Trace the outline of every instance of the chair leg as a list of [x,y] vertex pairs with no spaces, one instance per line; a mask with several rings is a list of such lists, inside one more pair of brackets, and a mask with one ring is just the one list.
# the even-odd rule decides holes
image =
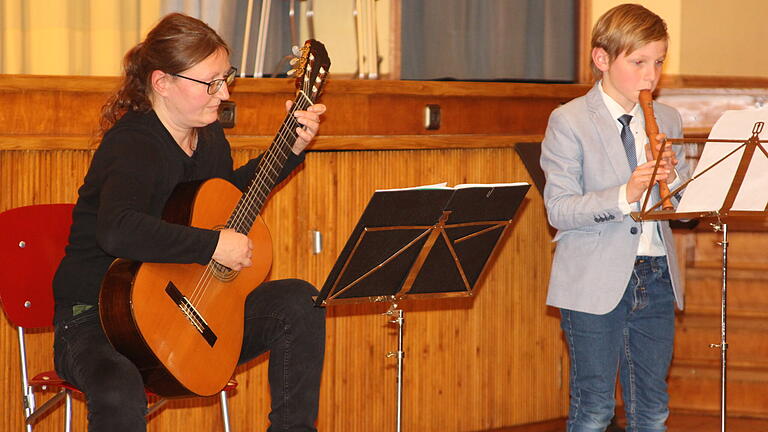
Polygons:
[[70,391],[66,389],[62,389],[55,395],[38,407],[27,416],[26,417],[25,421],[27,425],[32,425],[49,410],[55,407],[65,396]]
[[[20,325],[17,330],[19,349],[22,386],[23,392],[24,414],[25,419],[29,418],[34,413],[36,408],[34,392],[32,388],[29,385],[26,358],[25,331]],[[27,422],[26,427],[26,432],[32,432],[33,428],[32,423]]]
[[71,432],[72,414],[72,398],[71,391],[67,388],[65,399],[65,432]]
[[168,400],[164,398],[160,398],[160,399],[150,406],[145,417],[148,419],[156,412],[166,404]]
[[[28,421],[29,417],[35,411],[29,409],[29,400],[27,394],[24,397],[24,402],[27,407],[24,412],[25,416],[25,428],[26,432],[33,432],[33,424]],[[31,388],[25,387],[29,391],[32,396],[32,402],[34,405],[34,395]]]
[[229,415],[228,410],[228,403],[226,391],[220,391],[220,398],[222,415],[222,419],[224,428],[224,432],[231,432],[230,425]]

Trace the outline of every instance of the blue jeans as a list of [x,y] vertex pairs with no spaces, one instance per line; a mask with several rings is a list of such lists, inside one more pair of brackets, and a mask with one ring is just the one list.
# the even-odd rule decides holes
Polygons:
[[603,316],[561,309],[561,327],[568,343],[571,362],[570,373],[570,406],[567,432],[600,432],[605,430],[614,414],[616,377],[618,370],[627,420],[627,432],[661,432],[666,430],[665,423],[668,416],[668,396],[666,380],[672,356],[674,332],[674,296],[665,257],[638,257],[625,293],[615,309]]
[[[314,306],[311,296],[317,295],[317,290],[305,281],[293,279],[266,282],[250,293],[246,300],[245,311],[244,343],[239,361],[243,363],[270,350],[268,373],[272,402],[269,431],[315,431],[315,421],[318,413],[319,391],[325,344],[325,310]],[[76,385],[85,394],[88,410],[88,428],[90,432],[100,431],[142,432],[146,430],[145,416],[147,407],[142,377],[133,363],[114,349],[102,330],[97,312],[95,307],[58,324],[55,331],[54,356],[56,370],[64,378]]]

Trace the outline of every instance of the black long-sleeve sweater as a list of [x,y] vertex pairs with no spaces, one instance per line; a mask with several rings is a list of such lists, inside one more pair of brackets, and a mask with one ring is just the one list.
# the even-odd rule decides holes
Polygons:
[[[165,204],[178,184],[217,177],[225,179],[244,191],[254,175],[260,156],[234,171],[229,144],[219,123],[216,122],[200,130],[196,152],[190,157],[182,150],[153,111],[144,113],[128,112],[105,134],[88,170],[73,212],[73,222],[65,255],[56,273],[53,284],[56,306],[55,323],[71,316],[74,304],[96,305],[102,279],[112,261],[117,257],[146,262],[209,263],[218,241],[219,232],[165,222],[161,218]],[[282,181],[303,161],[303,157],[291,154],[277,181]]]

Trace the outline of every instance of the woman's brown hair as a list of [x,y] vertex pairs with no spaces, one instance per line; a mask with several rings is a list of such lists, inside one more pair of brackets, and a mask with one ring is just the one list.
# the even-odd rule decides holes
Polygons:
[[205,23],[192,17],[178,13],[171,13],[163,18],[147,35],[144,41],[139,43],[126,53],[123,62],[123,80],[118,91],[110,97],[102,108],[100,124],[101,132],[106,132],[126,111],[149,111],[152,107],[150,99],[151,87],[151,75],[154,70],[160,70],[169,74],[179,73],[192,67],[220,49],[224,49],[229,54],[229,49],[221,37]]

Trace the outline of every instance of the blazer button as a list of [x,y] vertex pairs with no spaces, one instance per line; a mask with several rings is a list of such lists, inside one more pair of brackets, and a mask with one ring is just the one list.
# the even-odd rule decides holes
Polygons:
[[634,235],[638,233],[638,231],[637,227],[631,227],[630,232],[630,233]]

